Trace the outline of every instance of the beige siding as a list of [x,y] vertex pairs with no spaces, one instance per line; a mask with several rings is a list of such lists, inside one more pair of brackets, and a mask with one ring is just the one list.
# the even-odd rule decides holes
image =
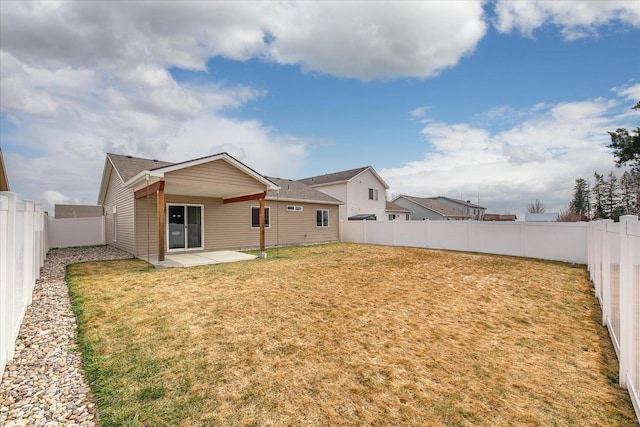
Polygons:
[[[302,244],[339,241],[339,228],[338,207],[318,204],[266,201],[265,205],[271,208],[271,227],[265,231],[266,246]],[[217,250],[255,248],[259,247],[259,229],[251,229],[251,206],[259,206],[258,200],[225,204],[220,199],[214,198],[166,195],[166,204],[191,204],[203,206],[204,250]],[[152,256],[157,254],[156,202],[155,195],[149,197],[148,202],[143,198],[136,202],[137,222],[136,220],[137,240],[136,256],[147,256],[147,240],[150,244],[149,252]],[[325,228],[316,227],[316,209],[329,209],[329,227]],[[303,212],[287,212],[287,205],[303,206]],[[149,239],[147,239],[147,210],[150,231]]]
[[[132,190],[124,188],[118,176],[115,171],[111,170],[109,182],[105,197],[104,203],[106,222],[106,241],[108,245],[111,245],[130,253],[135,254],[135,246],[134,233],[135,229],[134,218],[134,196]],[[117,213],[117,241],[113,241],[113,208],[116,207]]]
[[157,256],[158,240],[156,206],[157,197],[155,193],[146,198],[139,199],[135,201],[136,213],[136,249],[135,256],[144,257],[148,255]]
[[[339,228],[338,207],[308,203],[302,203],[266,201],[264,205],[271,209],[270,220],[270,228],[265,230],[265,242],[267,246],[316,243],[339,240]],[[214,235],[216,248],[254,248],[259,246],[259,229],[251,229],[251,206],[259,206],[258,200],[221,205],[217,212],[221,220],[214,224]],[[316,209],[329,209],[329,227],[325,228],[316,227]],[[303,212],[290,212],[286,210],[287,205],[294,205],[303,206]]]
[[165,177],[168,181],[173,180],[188,181],[196,184],[200,183],[203,184],[214,183],[219,185],[223,185],[248,187],[254,187],[256,192],[264,191],[266,186],[239,169],[223,160],[214,161],[166,173]]

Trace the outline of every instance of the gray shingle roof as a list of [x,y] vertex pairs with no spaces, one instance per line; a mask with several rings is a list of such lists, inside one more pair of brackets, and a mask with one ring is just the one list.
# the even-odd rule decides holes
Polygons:
[[440,199],[444,199],[463,205],[473,208],[487,209],[485,207],[475,204],[474,204],[469,201],[451,198],[443,196],[439,196],[437,197],[431,197],[428,199],[433,199],[435,200]]
[[386,201],[385,211],[394,212],[400,212],[409,213],[413,212],[411,210],[404,207],[388,201]]
[[343,204],[340,200],[334,198],[324,193],[310,187],[299,181],[272,177],[265,177],[281,188],[279,194],[274,190],[269,190],[266,198],[274,200],[277,199],[295,201],[306,201],[336,204]]
[[349,170],[326,174],[297,180],[303,183],[310,186],[326,184],[330,183],[347,181],[353,178],[361,173],[370,167],[370,166],[363,167]]
[[436,212],[444,216],[448,217],[467,218],[471,218],[471,215],[465,213],[459,210],[454,208],[432,199],[428,198],[423,198],[403,195],[399,197],[403,197],[421,206]]
[[116,170],[124,182],[126,182],[144,170],[151,170],[167,166],[173,165],[174,163],[142,158],[111,153],[107,153],[107,155],[111,160]]

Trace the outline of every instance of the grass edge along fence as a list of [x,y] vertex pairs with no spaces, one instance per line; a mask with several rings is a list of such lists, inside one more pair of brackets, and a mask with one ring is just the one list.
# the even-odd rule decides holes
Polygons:
[[640,245],[640,223],[635,215],[621,216],[619,224],[609,220],[590,222],[588,228],[588,268],[595,292],[602,309],[602,324],[607,327],[619,362],[619,385],[628,390],[637,416],[640,422]]
[[46,227],[46,213],[35,202],[20,200],[15,192],[0,192],[0,352],[0,376],[4,371],[7,362],[13,358],[15,351],[15,343],[27,308],[31,303],[32,294],[36,281],[40,276],[40,269],[43,265],[48,249]]

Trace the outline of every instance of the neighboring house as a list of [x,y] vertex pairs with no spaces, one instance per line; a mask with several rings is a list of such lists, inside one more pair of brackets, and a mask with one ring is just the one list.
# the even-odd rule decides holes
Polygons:
[[6,172],[1,149],[0,150],[0,191],[10,191],[10,188],[8,178]]
[[340,220],[386,220],[386,191],[389,187],[386,183],[371,166],[359,168],[301,179],[298,181],[304,184],[316,189],[345,203],[340,208]]
[[411,218],[412,211],[399,205],[395,204],[391,202],[387,201],[385,211],[387,216],[387,220],[392,221],[396,220],[405,221],[409,221]]
[[423,198],[405,195],[400,195],[392,200],[393,203],[412,211],[411,216],[411,220],[468,220],[472,219],[471,215],[448,205],[440,202],[432,198]]
[[[337,241],[339,237],[338,207],[340,202],[312,189],[304,190],[302,186],[292,185],[288,194],[275,183],[226,153],[222,153],[179,163],[174,163],[107,153],[97,204],[104,206],[107,244],[117,247],[137,256],[156,255],[161,262],[166,253],[200,250],[255,248],[267,245]],[[261,211],[264,216],[264,225],[260,224]]]
[[485,221],[516,221],[518,217],[514,214],[493,214],[485,213],[482,220]]
[[103,206],[85,205],[76,205],[56,204],[54,207],[54,216],[56,219],[77,218],[102,217],[104,211]]
[[467,200],[467,201],[440,196],[435,197],[431,197],[429,198],[461,211],[465,213],[470,215],[472,220],[482,220],[486,212],[486,208],[482,206],[474,204]]
[[558,219],[559,213],[525,213],[525,222],[556,222]]

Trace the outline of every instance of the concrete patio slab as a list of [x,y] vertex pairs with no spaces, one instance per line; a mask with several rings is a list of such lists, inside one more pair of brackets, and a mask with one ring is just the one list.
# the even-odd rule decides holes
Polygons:
[[257,256],[242,253],[234,251],[208,251],[206,252],[178,253],[166,254],[164,262],[159,262],[156,256],[152,256],[148,260],[146,256],[141,258],[159,268],[189,267],[193,266],[214,264],[252,260],[257,258]]

